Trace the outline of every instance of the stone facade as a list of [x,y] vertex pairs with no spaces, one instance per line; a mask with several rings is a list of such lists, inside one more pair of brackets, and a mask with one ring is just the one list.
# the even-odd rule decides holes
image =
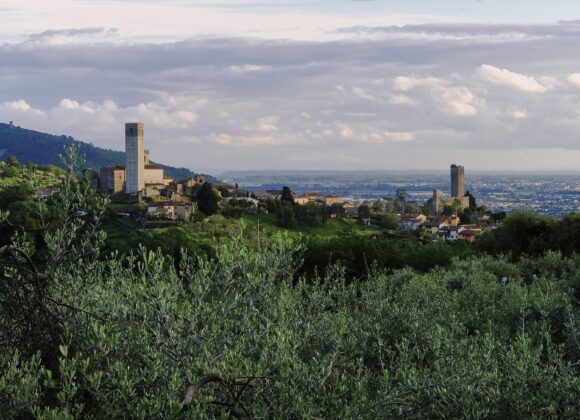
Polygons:
[[155,165],[147,164],[149,165],[144,165],[144,185],[157,184],[164,184],[164,171],[162,167]]
[[145,163],[144,140],[144,127],[143,123],[127,123],[125,126],[125,143],[126,157],[125,192],[130,193],[136,193],[141,191],[145,185]]
[[[438,190],[433,190],[433,197],[429,201],[432,211],[436,214],[440,214],[444,212],[445,207],[454,207],[454,212],[457,213],[461,212],[464,209],[469,207],[469,197],[456,197],[444,195],[442,191]],[[455,207],[456,203],[458,205]]]
[[464,167],[459,165],[452,164],[450,168],[451,170],[451,196],[455,198],[461,198],[465,196],[465,184]]
[[103,194],[120,193],[124,191],[125,187],[125,166],[115,166],[113,167],[109,167],[101,168],[99,173],[100,181],[100,190]]

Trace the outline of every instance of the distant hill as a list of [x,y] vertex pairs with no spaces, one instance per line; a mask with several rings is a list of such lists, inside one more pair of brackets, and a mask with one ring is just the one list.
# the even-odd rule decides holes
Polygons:
[[[95,169],[125,163],[125,153],[108,149],[97,147],[92,144],[80,141],[64,135],[58,136],[35,131],[0,123],[0,162],[13,154],[21,163],[35,163],[45,165],[51,164],[62,167],[62,163],[59,156],[63,151],[65,147],[75,144],[79,146],[80,153],[86,157],[86,167]],[[184,180],[197,174],[185,168],[177,168],[157,163],[156,164],[164,168],[166,175],[178,180]]]

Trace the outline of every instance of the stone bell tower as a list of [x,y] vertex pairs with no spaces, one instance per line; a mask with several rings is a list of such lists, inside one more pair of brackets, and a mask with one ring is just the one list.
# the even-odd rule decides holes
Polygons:
[[144,187],[145,170],[144,135],[144,127],[143,123],[125,123],[125,146],[126,156],[125,193],[136,193],[141,191]]

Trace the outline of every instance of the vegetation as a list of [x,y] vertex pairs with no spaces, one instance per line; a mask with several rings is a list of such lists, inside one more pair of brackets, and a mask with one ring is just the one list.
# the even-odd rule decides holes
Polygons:
[[218,211],[219,199],[217,193],[213,190],[213,186],[209,182],[205,182],[200,188],[198,193],[196,197],[198,208],[201,212],[207,216],[215,215]]
[[[520,256],[526,250],[516,243],[514,254],[504,257],[461,255],[438,268],[383,270],[369,262],[372,258],[389,257],[390,251],[378,244],[399,243],[394,240],[343,237],[344,252],[377,244],[376,254],[368,255],[364,278],[350,281],[348,259],[321,259],[319,270],[304,270],[310,255],[298,233],[263,235],[248,241],[244,233],[230,235],[215,244],[213,256],[193,255],[186,250],[170,255],[137,246],[128,256],[102,252],[107,236],[98,226],[106,214],[107,200],[96,196],[76,174],[74,149],[59,192],[40,209],[36,230],[18,229],[11,233],[10,243],[0,248],[0,407],[5,418],[226,418],[230,417],[305,418],[477,417],[510,418],[580,416],[580,255],[547,251],[538,256]],[[561,223],[558,230],[531,217],[516,215],[516,220],[507,219],[498,238],[522,234],[532,238],[544,229],[562,233],[564,229],[577,229],[576,215]],[[404,251],[410,259],[425,259],[418,241],[416,255],[408,242]],[[223,216],[211,216],[203,226],[224,221]],[[2,210],[0,220],[5,223],[13,216]],[[51,223],[42,222],[52,209]],[[534,253],[545,246],[535,241]],[[166,236],[182,234],[170,228]],[[329,221],[328,227],[347,221]],[[327,247],[337,251],[338,241]],[[435,258],[444,248],[432,251]]]

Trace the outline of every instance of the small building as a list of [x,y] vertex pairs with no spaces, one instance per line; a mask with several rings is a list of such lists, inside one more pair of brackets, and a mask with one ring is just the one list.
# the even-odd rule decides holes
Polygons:
[[345,200],[344,201],[344,197],[335,195],[328,195],[326,196],[325,197],[325,203],[327,206],[331,206],[334,204],[343,204]]
[[401,216],[401,229],[405,231],[415,231],[427,220],[427,216],[420,214],[405,214]]
[[101,193],[106,194],[111,194],[120,193],[124,191],[125,187],[125,166],[119,165],[115,166],[109,167],[104,167],[100,169],[99,173],[100,181],[100,189]]
[[157,165],[149,164],[144,165],[144,181],[145,185],[150,184],[164,184],[164,172],[163,168]]
[[431,221],[426,221],[419,226],[420,229],[428,233],[433,234],[437,234],[438,230],[442,227],[439,223]]
[[445,195],[442,191],[438,190],[433,190],[433,196],[428,200],[428,204],[432,210],[436,214],[440,214],[444,212],[445,207],[453,207],[456,212],[462,211],[464,209],[469,207],[469,197],[461,196],[463,197],[454,197]]
[[175,207],[172,203],[166,202],[168,203],[153,203],[147,206],[147,214],[151,217],[164,218],[172,220],[175,220]]
[[455,241],[460,239],[460,233],[465,230],[465,229],[460,226],[446,226],[439,230],[438,234],[440,238],[446,241]]
[[478,236],[482,233],[481,229],[464,229],[466,230],[462,230],[459,234],[459,239],[467,242],[472,243],[476,241]]
[[182,202],[180,203],[176,203],[175,206],[175,216],[177,220],[186,221],[190,220],[191,216],[193,212],[193,205],[188,203]]
[[302,205],[306,204],[310,201],[308,196],[304,195],[300,195],[302,196],[295,196],[294,198],[294,202],[297,204]]
[[147,206],[147,214],[151,217],[155,217],[164,218],[172,220],[188,221],[190,219],[193,212],[193,205],[185,202],[178,202],[169,201],[165,202],[152,203]]

